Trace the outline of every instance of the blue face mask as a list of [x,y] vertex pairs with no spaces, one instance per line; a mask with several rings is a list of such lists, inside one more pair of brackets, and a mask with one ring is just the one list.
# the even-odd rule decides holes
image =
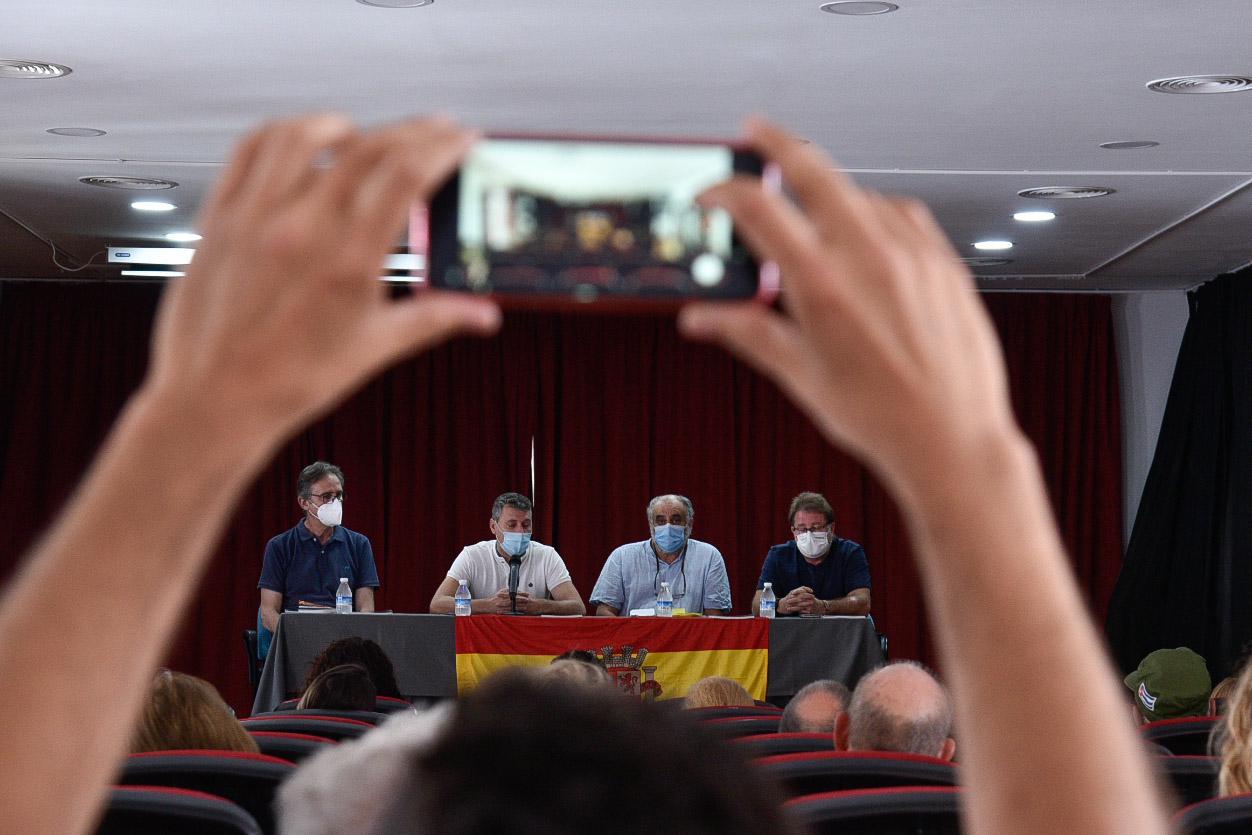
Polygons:
[[684,526],[669,524],[655,526],[653,533],[653,538],[659,548],[666,553],[673,554],[680,550],[686,541],[686,530]]
[[503,542],[500,549],[510,556],[521,556],[527,551],[531,538],[531,533],[507,532],[503,532]]

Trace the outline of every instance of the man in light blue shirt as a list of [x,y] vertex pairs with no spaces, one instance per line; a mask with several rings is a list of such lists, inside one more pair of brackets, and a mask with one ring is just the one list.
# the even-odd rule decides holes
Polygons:
[[673,596],[673,609],[706,614],[726,614],[731,609],[731,595],[723,557],[713,545],[690,538],[694,509],[690,500],[683,496],[670,494],[655,497],[648,503],[647,514],[651,535],[649,540],[620,546],[611,553],[591,594],[590,601],[599,616],[617,616],[638,609],[654,609],[661,582],[668,582]]

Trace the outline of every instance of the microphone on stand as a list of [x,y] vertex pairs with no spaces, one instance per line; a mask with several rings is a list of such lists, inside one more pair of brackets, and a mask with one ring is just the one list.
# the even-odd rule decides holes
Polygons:
[[521,614],[517,611],[516,604],[516,597],[520,580],[520,568],[521,560],[520,556],[512,555],[509,561],[509,569],[508,588],[511,605],[511,614]]

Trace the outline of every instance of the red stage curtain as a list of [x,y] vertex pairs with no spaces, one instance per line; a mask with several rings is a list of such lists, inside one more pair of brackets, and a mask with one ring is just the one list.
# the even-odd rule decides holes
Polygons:
[[[558,546],[585,598],[612,547],[646,537],[645,504],[657,492],[684,492],[695,504],[694,536],[715,543],[727,557],[736,612],[746,611],[766,548],[789,537],[785,510],[793,494],[810,488],[825,493],[837,510],[837,531],[862,543],[870,556],[875,620],[892,641],[892,655],[934,660],[906,534],[891,502],[865,470],[829,446],[771,384],[717,350],[684,342],[667,317],[563,316],[511,313],[502,334],[490,341],[460,340],[393,369],[287,445],[254,484],[225,483],[202,498],[205,504],[242,498],[168,660],[171,666],[212,680],[241,713],[250,706],[240,631],[255,621],[257,579],[265,540],[299,520],[293,486],[299,468],[318,457],[334,461],[347,471],[345,524],[372,538],[383,584],[379,607],[421,612],[460,547],[486,537],[491,501],[504,489],[530,493],[533,443],[537,539]],[[0,494],[9,534],[0,567],[6,574],[62,504],[124,401],[142,377],[157,290],[151,287],[10,283],[0,289]],[[1095,296],[1017,295],[986,298],[1005,343],[1016,411],[1037,446],[1077,574],[1097,617],[1102,617],[1120,565],[1121,449],[1117,376],[1108,298]],[[85,605],[108,606],[90,590],[68,587],[48,592],[80,595]],[[334,317],[324,322],[327,350],[335,350]]]

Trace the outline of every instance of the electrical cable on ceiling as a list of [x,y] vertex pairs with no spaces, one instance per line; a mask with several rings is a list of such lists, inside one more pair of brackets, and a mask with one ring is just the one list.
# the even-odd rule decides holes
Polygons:
[[87,260],[76,267],[69,267],[62,264],[58,259],[58,255],[65,255],[77,261],[72,254],[61,252],[54,242],[42,235],[2,207],[0,207],[0,216],[2,216],[38,240],[49,246],[51,251],[51,261],[57,268],[63,271],[72,273],[80,271],[94,265],[94,260],[102,255],[107,255],[107,250],[101,250],[91,255]]

